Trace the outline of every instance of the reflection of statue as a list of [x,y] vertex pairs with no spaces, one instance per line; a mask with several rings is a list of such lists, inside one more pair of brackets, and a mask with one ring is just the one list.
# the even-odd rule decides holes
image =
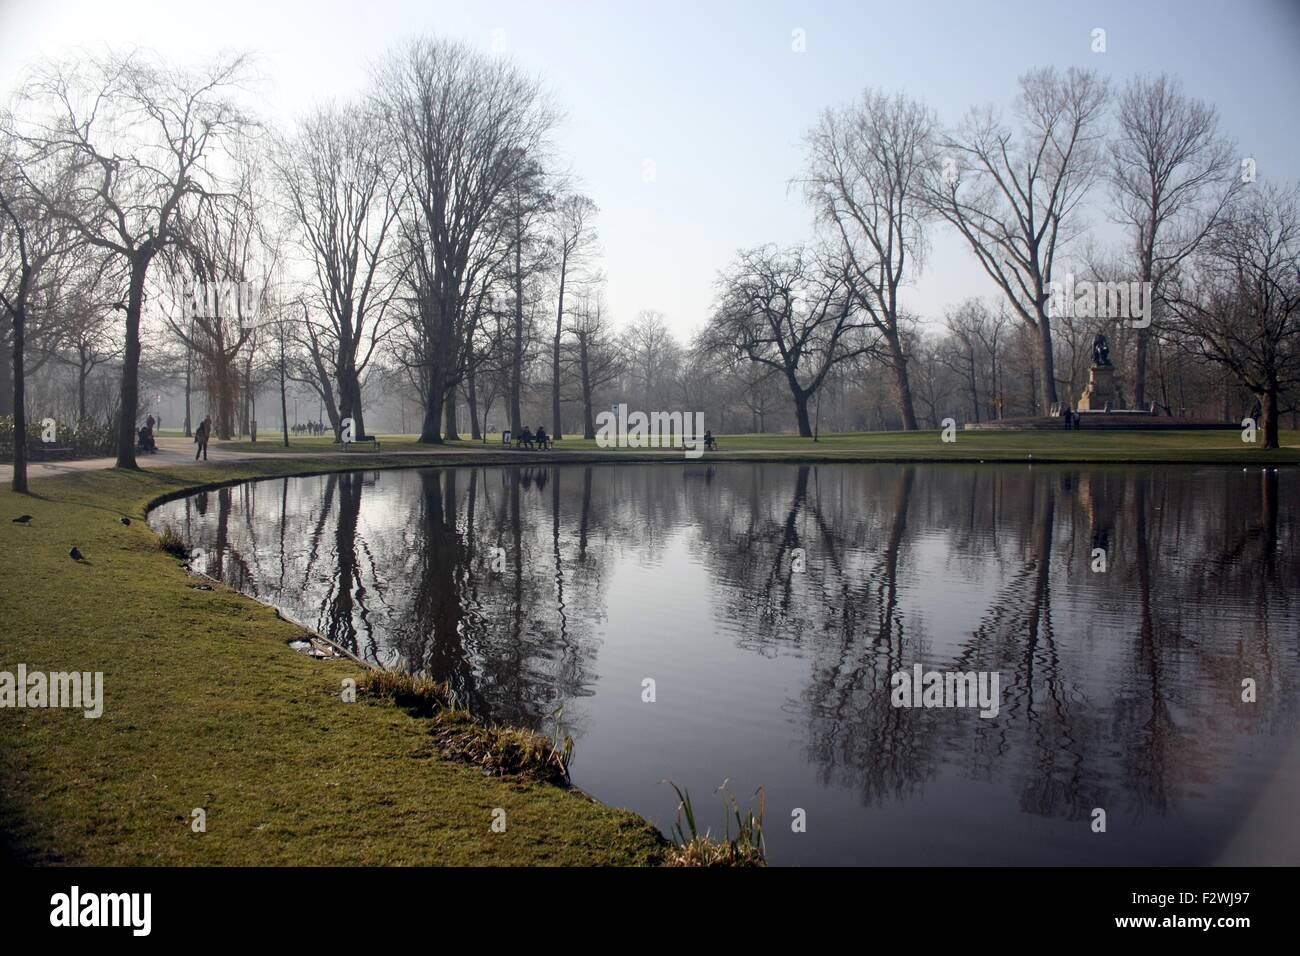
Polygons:
[[1107,341],[1105,335],[1099,332],[1094,338],[1093,351],[1093,365],[1103,367],[1110,366]]

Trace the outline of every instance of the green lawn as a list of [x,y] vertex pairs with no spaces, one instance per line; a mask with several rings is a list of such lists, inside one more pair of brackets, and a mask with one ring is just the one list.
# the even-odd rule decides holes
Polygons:
[[[790,435],[719,435],[719,451],[706,456],[711,459],[739,456],[749,459],[771,456],[772,460],[824,458],[837,460],[988,461],[1109,461],[1209,463],[1222,462],[1300,462],[1300,431],[1282,431],[1282,449],[1266,452],[1259,446],[1242,443],[1239,431],[1027,432],[957,432],[953,443],[942,442],[938,431],[828,434],[816,440]],[[218,443],[220,448],[244,452],[308,454],[340,451],[329,437],[293,439],[287,449],[277,439]],[[594,440],[567,437],[556,444],[556,454],[621,455],[625,454],[660,455],[665,451],[599,448]],[[413,452],[439,447],[419,444],[415,435],[385,436],[381,436],[383,452]],[[501,452],[500,435],[491,435],[487,442],[462,441],[446,443],[441,449],[469,452]]]
[[[660,862],[664,848],[656,831],[642,819],[548,784],[495,777],[437,756],[425,721],[385,703],[340,701],[341,680],[361,674],[354,663],[316,662],[285,646],[299,631],[266,608],[232,591],[197,591],[179,562],[159,550],[142,514],[147,502],[199,483],[305,470],[302,460],[142,472],[96,471],[34,481],[32,497],[0,491],[0,670],[104,672],[104,713],[88,720],[78,710],[0,709],[0,854],[38,863],[111,864],[640,864]],[[507,832],[491,832],[492,811],[506,809]],[[191,832],[192,810],[206,810],[207,832]],[[67,554],[75,544],[88,560],[77,564]],[[35,517],[26,527],[10,520],[23,513]]]

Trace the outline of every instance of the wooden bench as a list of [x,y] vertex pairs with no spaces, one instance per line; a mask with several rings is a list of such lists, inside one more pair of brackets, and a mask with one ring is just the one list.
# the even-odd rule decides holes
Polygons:
[[371,446],[373,451],[378,452],[381,446],[380,439],[376,436],[365,436],[363,437],[355,438],[350,442],[344,443],[345,451],[350,450],[353,446],[361,444],[367,444]]
[[29,451],[29,459],[34,461],[63,460],[72,459],[75,455],[75,449],[69,446],[55,446],[50,444],[42,443],[32,447]]

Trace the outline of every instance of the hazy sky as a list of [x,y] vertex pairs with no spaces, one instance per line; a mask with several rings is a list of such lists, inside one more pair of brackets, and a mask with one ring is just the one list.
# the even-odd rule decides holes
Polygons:
[[[709,310],[716,272],[744,245],[801,242],[810,232],[809,210],[788,183],[802,168],[801,136],[823,108],[851,100],[867,85],[904,90],[935,108],[944,122],[955,122],[969,106],[991,102],[1010,108],[1018,75],[1034,66],[1092,66],[1119,84],[1132,74],[1168,71],[1182,77],[1187,92],[1218,105],[1224,129],[1256,163],[1260,178],[1300,179],[1300,0],[1195,0],[1191,2],[866,2],[561,2],[554,0],[509,3],[370,0],[349,3],[224,0],[200,5],[164,0],[0,0],[0,89],[12,90],[32,57],[106,45],[153,47],[183,61],[233,47],[259,53],[267,111],[284,118],[320,99],[345,96],[364,87],[369,65],[403,37],[425,31],[456,37],[490,51],[504,40],[505,54],[546,83],[567,114],[556,145],[602,210],[598,223],[611,306],[619,322],[643,308],[658,308],[683,338],[702,324]],[[993,295],[994,288],[954,236],[936,227],[926,269],[905,300],[910,309],[933,319],[966,295]],[[1106,29],[1107,52],[1091,52],[1093,28]],[[806,51],[793,50],[795,30],[803,30]],[[643,178],[647,159],[654,163],[655,181]],[[1093,222],[1104,221],[1105,204],[1090,213]]]

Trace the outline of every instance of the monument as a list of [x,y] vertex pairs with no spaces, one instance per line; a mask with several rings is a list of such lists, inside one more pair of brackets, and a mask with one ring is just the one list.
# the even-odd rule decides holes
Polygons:
[[1098,332],[1094,338],[1093,351],[1093,363],[1089,371],[1089,380],[1077,407],[1078,412],[1091,411],[1110,411],[1115,397],[1114,368],[1109,359],[1108,345],[1104,334]]

